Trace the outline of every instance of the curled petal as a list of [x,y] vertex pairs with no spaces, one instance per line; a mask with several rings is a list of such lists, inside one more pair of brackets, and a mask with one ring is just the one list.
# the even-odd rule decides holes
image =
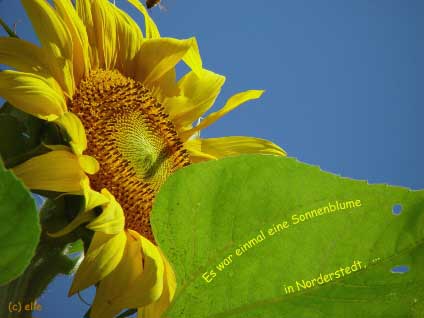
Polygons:
[[83,210],[88,211],[93,209],[93,208],[107,204],[110,201],[107,197],[100,193],[91,189],[88,178],[86,178],[82,181],[82,185],[85,202],[85,209]]
[[160,38],[144,41],[141,46],[140,50],[136,58],[138,62],[136,78],[147,85],[152,84],[163,76],[169,71],[174,68],[177,63],[185,56],[197,48],[197,41],[193,38],[181,40],[170,38]]
[[[116,235],[124,230],[125,220],[122,209],[119,204],[110,193],[110,192],[105,189],[100,193],[90,189],[86,189],[87,184],[84,184],[84,192],[86,203],[86,209],[76,217],[64,228],[60,231],[49,234],[53,237],[58,237],[69,233],[84,223],[89,223],[85,226],[92,231],[99,232],[110,235]],[[102,206],[102,210],[101,214],[97,216],[91,208]],[[82,183],[88,183],[88,181]]]
[[176,97],[172,97],[165,100],[164,104],[173,122],[175,122],[177,127],[185,127],[192,124],[196,120],[203,114],[210,109],[218,96],[225,81],[225,77],[208,70],[203,69],[200,76],[196,75],[193,71],[184,76],[178,83],[178,86],[181,91],[181,95]]
[[123,210],[119,204],[108,190],[103,189],[101,193],[109,202],[103,206],[103,210],[101,214],[95,219],[87,225],[87,229],[88,228],[96,232],[102,232],[106,234],[116,234],[124,230],[125,220]]
[[197,40],[194,38],[191,46],[187,53],[184,55],[183,60],[192,70],[197,76],[201,76],[202,68],[203,70],[202,62],[198,46]]
[[[85,209],[79,214],[65,227],[61,230],[54,233],[49,233],[50,236],[55,237],[59,237],[68,234],[84,223],[88,223],[87,228],[94,230],[98,230],[106,234],[117,234],[123,230],[124,226],[124,220],[122,210],[120,210],[121,214],[115,212],[117,203],[111,194],[105,190],[99,193],[91,189],[89,183],[89,179],[85,178],[81,183],[83,190],[85,202]],[[99,217],[92,209],[100,206],[103,208],[102,212]]]
[[98,162],[94,157],[87,155],[79,155],[78,157],[79,163],[81,167],[84,171],[85,172],[92,175],[99,171],[100,167],[99,163]]

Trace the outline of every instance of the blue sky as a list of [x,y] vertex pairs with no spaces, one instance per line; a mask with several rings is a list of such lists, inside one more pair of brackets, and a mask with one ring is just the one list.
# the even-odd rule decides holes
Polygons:
[[[424,19],[424,2],[420,0],[314,0],[261,1],[244,0],[224,1],[168,0],[163,2],[167,10],[154,9],[152,13],[163,35],[180,38],[195,36],[198,40],[205,67],[226,76],[227,81],[216,106],[222,106],[226,99],[235,93],[247,89],[266,89],[266,93],[261,100],[244,105],[203,132],[203,136],[249,135],[269,139],[282,146],[291,156],[308,163],[321,166],[325,170],[347,177],[368,180],[372,183],[386,183],[419,189],[424,187],[424,169],[420,166],[424,161],[423,143],[424,127],[421,123],[424,117],[424,91],[421,86],[424,81]],[[43,306],[42,312],[33,316],[44,318],[81,316],[87,308],[76,298],[66,299],[69,278],[63,277],[54,282],[40,301]],[[10,24],[17,22],[17,32],[20,37],[36,42],[29,22],[18,1],[4,0],[0,2],[0,15]],[[143,19],[123,0],[116,0],[117,5],[127,10],[140,24]],[[82,294],[90,301],[90,292]]]

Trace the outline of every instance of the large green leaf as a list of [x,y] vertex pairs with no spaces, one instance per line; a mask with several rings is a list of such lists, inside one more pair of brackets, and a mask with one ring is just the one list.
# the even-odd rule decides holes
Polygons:
[[[307,165],[290,158],[281,158],[270,156],[243,156],[189,166],[175,173],[163,186],[156,200],[152,216],[152,224],[157,241],[173,265],[177,275],[178,287],[174,303],[164,316],[174,318],[231,317],[294,317],[298,318],[339,317],[424,317],[424,191],[411,191],[405,188],[382,185],[370,185],[364,181],[357,181],[324,172],[317,167]],[[272,236],[268,231],[278,224],[280,231]],[[307,211],[310,218],[295,224]],[[226,258],[228,265],[219,270],[219,266]],[[407,270],[400,271],[395,267],[403,265]],[[260,237],[262,230],[265,238]]]
[[33,199],[30,193],[16,177],[9,171],[5,170],[0,161],[0,284],[7,283],[22,273],[28,265],[35,251],[40,235],[40,228],[37,210]]

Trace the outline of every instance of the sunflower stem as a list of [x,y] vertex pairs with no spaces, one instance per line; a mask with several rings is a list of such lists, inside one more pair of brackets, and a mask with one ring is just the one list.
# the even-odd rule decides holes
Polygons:
[[[0,310],[1,316],[10,318],[15,317],[32,317],[32,311],[42,311],[42,305],[37,305],[37,300],[53,279],[59,274],[68,274],[75,266],[75,261],[64,255],[64,249],[58,248],[53,248],[45,244],[40,244],[37,251],[30,264],[23,274],[18,278],[11,282],[7,285],[0,288]],[[15,311],[11,309],[13,305],[17,305]]]
[[3,19],[0,18],[0,24],[3,28],[8,34],[11,37],[19,38],[15,32],[5,23]]

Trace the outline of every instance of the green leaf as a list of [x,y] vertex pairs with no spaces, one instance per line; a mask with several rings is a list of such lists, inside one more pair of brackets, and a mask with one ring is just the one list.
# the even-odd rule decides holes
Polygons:
[[[151,220],[156,239],[176,270],[178,286],[174,302],[164,317],[170,318],[235,317],[294,317],[299,318],[356,317],[423,317],[424,307],[424,191],[411,191],[405,188],[382,185],[374,185],[337,176],[289,158],[256,155],[231,158],[193,165],[178,171],[168,179],[156,199]],[[408,272],[394,274],[392,268],[402,265],[408,266]],[[401,213],[391,210],[401,204]]]
[[40,236],[40,227],[35,203],[30,193],[18,179],[9,171],[6,171],[0,164],[0,246],[0,284],[4,284],[15,278],[22,273],[29,264],[34,253]]

